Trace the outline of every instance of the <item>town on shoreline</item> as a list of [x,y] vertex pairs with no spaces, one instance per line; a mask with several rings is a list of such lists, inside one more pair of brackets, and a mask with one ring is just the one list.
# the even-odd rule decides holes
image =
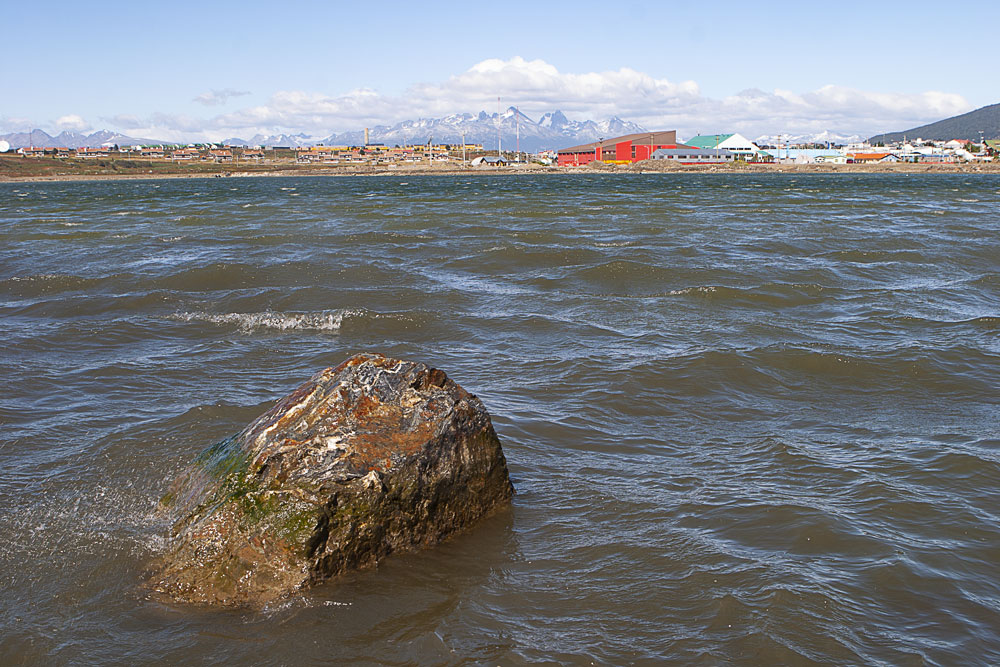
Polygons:
[[839,146],[758,145],[739,134],[699,135],[680,143],[674,130],[631,134],[552,151],[533,153],[484,149],[483,144],[426,144],[389,147],[379,143],[356,146],[264,147],[205,145],[107,146],[80,149],[24,147],[0,155],[0,181],[133,179],[197,177],[321,175],[363,175],[405,173],[453,174],[490,173],[639,173],[688,171],[702,173],[870,173],[877,172],[1000,173],[1000,141],[905,141],[887,145],[854,144]]

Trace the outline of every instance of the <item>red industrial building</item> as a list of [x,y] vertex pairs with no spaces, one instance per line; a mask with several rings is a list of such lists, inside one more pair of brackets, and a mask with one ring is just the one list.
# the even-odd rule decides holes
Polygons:
[[649,159],[654,151],[662,148],[671,149],[688,147],[677,143],[676,131],[661,131],[626,135],[559,150],[557,165],[562,166],[574,166],[585,165],[595,160],[611,163],[626,164]]

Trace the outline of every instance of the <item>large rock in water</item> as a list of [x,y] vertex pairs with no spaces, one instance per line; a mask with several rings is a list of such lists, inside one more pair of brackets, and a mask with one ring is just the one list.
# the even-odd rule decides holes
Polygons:
[[155,565],[148,585],[155,591],[177,601],[234,605],[261,605],[349,570],[371,566],[389,553],[433,545],[507,503],[513,492],[501,446],[482,402],[446,377],[445,373],[422,364],[359,353],[336,368],[322,370],[235,436],[210,447],[174,484],[161,504],[176,513],[171,546]]

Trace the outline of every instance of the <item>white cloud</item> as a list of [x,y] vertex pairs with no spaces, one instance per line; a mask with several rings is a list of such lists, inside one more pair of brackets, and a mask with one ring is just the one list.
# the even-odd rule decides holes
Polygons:
[[210,129],[211,121],[180,114],[155,113],[145,118],[127,114],[121,114],[111,117],[102,118],[111,128],[138,139],[152,139],[171,142],[185,143],[191,141],[215,141],[233,136],[227,133],[224,138],[217,132]]
[[506,61],[491,58],[440,84],[421,84],[413,87],[409,94],[419,100],[430,100],[438,107],[464,105],[457,108],[493,108],[499,95],[504,106],[515,105],[527,113],[541,113],[559,108],[565,112],[600,117],[631,115],[657,107],[671,108],[696,102],[700,97],[698,85],[692,81],[674,83],[627,68],[614,71],[577,74],[560,72],[553,66],[541,60],[529,61],[516,57]]
[[887,131],[895,131],[935,121],[969,111],[972,107],[961,95],[931,91],[914,94],[864,91],[845,87],[827,85],[813,91],[798,93],[781,89],[770,92],[754,89],[748,89],[719,100],[703,98],[693,105],[674,109],[662,114],[652,113],[638,116],[635,120],[650,126],[675,127],[686,130],[681,136],[698,132],[738,131],[748,135],[788,133],[793,134],[807,134],[830,130],[846,134],[869,135]]
[[91,125],[80,116],[73,114],[60,116],[54,123],[55,127],[60,131],[83,132],[91,129]]
[[8,117],[0,116],[0,132],[6,133],[11,132],[28,132],[35,128],[36,124],[30,119],[21,117]]
[[146,122],[136,116],[128,114],[118,114],[117,116],[102,118],[103,121],[108,123],[117,129],[122,130],[131,130],[143,127]]
[[[864,91],[830,84],[811,91],[799,92],[779,89],[770,92],[751,88],[720,99],[704,97],[695,81],[675,82],[628,68],[602,72],[564,73],[544,60],[487,59],[441,82],[415,84],[401,94],[389,95],[370,89],[359,89],[336,95],[302,91],[276,91],[266,103],[203,119],[163,113],[144,119],[121,115],[119,126],[135,135],[170,140],[248,138],[258,133],[303,132],[318,136],[411,119],[496,109],[498,95],[504,108],[515,105],[531,117],[559,109],[571,118],[602,120],[616,115],[654,129],[678,129],[682,137],[698,132],[738,131],[753,136],[768,133],[810,133],[829,130],[850,134],[870,134],[903,129],[968,111],[971,107],[961,95],[932,91],[914,94]],[[242,92],[228,89],[203,94],[195,100],[207,105],[220,104]]]
[[194,98],[193,101],[206,106],[224,105],[230,98],[250,95],[250,91],[242,91],[228,88],[220,90],[215,89],[202,93]]

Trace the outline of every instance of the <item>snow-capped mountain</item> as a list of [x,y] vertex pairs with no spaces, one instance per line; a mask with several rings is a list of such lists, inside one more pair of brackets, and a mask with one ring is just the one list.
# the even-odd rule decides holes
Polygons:
[[[615,117],[601,121],[568,119],[561,111],[546,113],[537,122],[512,107],[499,114],[482,111],[477,114],[461,113],[438,118],[425,118],[403,121],[391,126],[383,125],[370,128],[368,142],[390,145],[421,144],[430,140],[435,143],[456,144],[464,139],[466,143],[481,144],[488,150],[496,150],[499,142],[504,151],[520,150],[530,152],[548,149],[557,149],[605,138],[647,131],[635,123]],[[13,133],[0,136],[14,148],[30,146],[73,148],[107,146],[148,145],[164,143],[158,140],[135,138],[105,130],[98,131],[88,135],[64,132],[54,137],[39,129],[28,133]],[[232,137],[220,142],[228,145],[273,147],[280,146],[295,148],[317,145],[363,145],[365,138],[364,129],[320,137],[300,133],[292,134],[256,135],[248,139]]]
[[860,135],[845,135],[826,130],[818,133],[798,135],[763,135],[755,139],[754,143],[759,146],[764,145],[774,146],[791,144],[795,145],[802,144],[826,144],[838,146],[863,141],[864,137]]
[[162,143],[156,140],[135,138],[107,130],[99,130],[88,135],[80,133],[64,131],[54,137],[41,130],[33,130],[29,132],[20,132],[0,135],[0,139],[7,141],[13,149],[31,146],[47,148],[56,147],[74,148],[89,147],[137,145],[148,145]]
[[[377,126],[370,129],[368,141],[392,146],[428,142],[457,144],[461,142],[481,144],[489,150],[495,150],[499,142],[503,150],[519,150],[531,152],[547,149],[556,149],[609,137],[645,131],[640,125],[617,118],[596,122],[591,120],[571,121],[560,111],[544,114],[537,122],[511,106],[504,113],[454,114],[440,118],[426,118],[404,121],[391,126]],[[330,135],[322,141],[328,145],[361,145],[364,141],[364,130]]]
[[226,145],[255,147],[257,146],[298,148],[312,146],[323,142],[322,137],[316,137],[302,133],[296,134],[285,134],[265,135],[259,134],[255,135],[248,140],[234,137],[220,142]]

